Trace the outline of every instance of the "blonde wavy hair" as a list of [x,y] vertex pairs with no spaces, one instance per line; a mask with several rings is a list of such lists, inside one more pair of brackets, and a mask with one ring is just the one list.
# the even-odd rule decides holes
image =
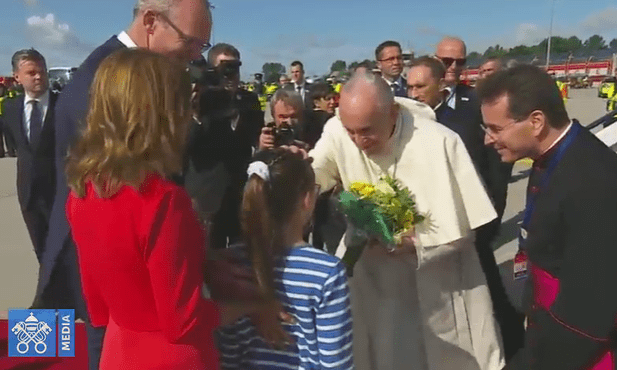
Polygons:
[[185,68],[164,56],[142,49],[122,49],[109,56],[100,64],[91,87],[89,110],[85,129],[77,143],[70,150],[67,162],[66,171],[69,187],[80,197],[85,197],[85,182],[91,182],[99,196],[106,198],[113,196],[124,184],[139,189],[148,173],[157,173],[165,177],[181,171],[183,153],[191,115],[189,102],[191,93],[190,80]]

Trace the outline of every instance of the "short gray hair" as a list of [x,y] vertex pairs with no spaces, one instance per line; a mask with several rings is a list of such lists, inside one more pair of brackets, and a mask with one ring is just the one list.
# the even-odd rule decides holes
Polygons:
[[276,91],[271,100],[270,105],[272,117],[275,118],[274,109],[275,105],[280,101],[295,108],[300,112],[302,112],[304,108],[302,97],[298,92],[281,88]]
[[[133,15],[135,19],[139,13],[145,10],[152,10],[163,14],[168,15],[170,10],[181,0],[137,0],[133,10]],[[205,8],[209,11],[210,9],[210,4],[208,0],[203,0]]]
[[366,91],[366,84],[374,88],[377,95],[377,99],[376,104],[383,108],[390,107],[394,104],[394,94],[389,86],[381,76],[377,76],[373,73],[367,72],[368,73],[361,72],[353,75],[353,76],[343,87],[341,93],[344,94],[355,94],[362,91]]
[[12,68],[13,72],[17,72],[19,68],[20,63],[25,60],[30,61],[41,62],[46,68],[46,63],[45,59],[42,54],[33,48],[29,49],[23,49],[18,51],[14,53],[11,60]]

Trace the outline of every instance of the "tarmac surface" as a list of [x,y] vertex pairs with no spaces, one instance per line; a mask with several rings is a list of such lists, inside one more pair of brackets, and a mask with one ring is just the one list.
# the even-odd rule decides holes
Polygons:
[[[22,217],[17,198],[16,185],[16,158],[0,158],[0,315],[10,308],[25,308],[31,304],[35,293],[38,270],[38,263]],[[517,249],[516,240],[524,206],[525,192],[530,165],[530,161],[520,161],[514,166],[512,179],[509,188],[507,204],[502,224],[501,232],[494,246],[496,259],[500,266],[508,290],[512,292],[511,297],[516,306],[518,288],[512,281],[512,259]],[[577,118],[584,126],[605,114],[605,101],[597,97],[597,88],[579,90],[571,90],[567,108],[571,118]]]

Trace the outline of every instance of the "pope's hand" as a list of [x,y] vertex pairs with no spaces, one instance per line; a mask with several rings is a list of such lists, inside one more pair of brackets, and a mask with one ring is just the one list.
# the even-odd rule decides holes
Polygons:
[[369,238],[367,245],[366,251],[370,254],[375,255],[395,257],[411,255],[416,256],[416,249],[411,234],[402,236],[401,243],[397,244],[395,248],[391,250],[387,249],[378,239],[373,237]]
[[411,255],[416,256],[416,248],[411,234],[402,236],[401,244],[400,242],[394,249],[389,252],[389,255],[394,256]]
[[280,148],[287,150],[292,153],[297,155],[302,156],[302,158],[309,161],[310,162],[312,162],[312,158],[308,157],[308,155],[307,148],[299,145],[296,145],[296,143],[303,143],[298,141],[292,145],[284,145],[280,146]]

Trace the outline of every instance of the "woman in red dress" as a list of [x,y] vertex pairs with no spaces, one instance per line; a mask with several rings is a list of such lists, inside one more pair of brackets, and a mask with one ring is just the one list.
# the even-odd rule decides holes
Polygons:
[[254,310],[256,305],[218,304],[202,296],[206,256],[204,235],[186,191],[166,178],[181,169],[183,147],[191,114],[189,104],[191,90],[188,76],[184,68],[163,56],[139,49],[126,49],[115,53],[101,63],[92,85],[90,108],[84,133],[69,155],[66,172],[71,190],[66,209],[78,255],[83,291],[93,327],[107,326],[99,369],[199,369],[218,369],[218,355],[213,342],[213,331],[218,327]]

